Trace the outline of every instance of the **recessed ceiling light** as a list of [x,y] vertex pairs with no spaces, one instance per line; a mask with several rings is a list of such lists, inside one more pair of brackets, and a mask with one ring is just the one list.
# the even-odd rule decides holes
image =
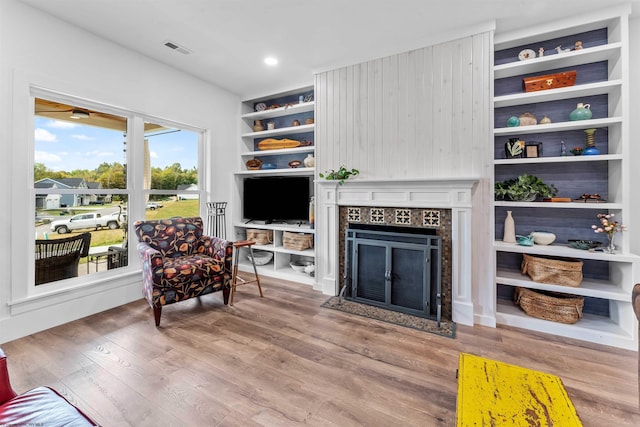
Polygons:
[[268,65],[273,66],[278,64],[278,60],[276,58],[272,57],[267,57],[264,59],[264,63]]

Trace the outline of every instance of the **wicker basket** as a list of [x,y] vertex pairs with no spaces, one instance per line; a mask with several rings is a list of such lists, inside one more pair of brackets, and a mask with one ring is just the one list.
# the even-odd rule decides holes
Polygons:
[[273,243],[273,230],[248,229],[246,230],[247,236],[247,240],[253,241],[260,245],[265,245]]
[[553,284],[574,287],[578,287],[583,280],[582,270],[583,262],[580,260],[565,260],[539,257],[523,254],[523,259],[521,267],[522,273],[528,274],[533,281],[541,283]]
[[582,316],[582,312],[584,304],[584,298],[579,296],[550,292],[535,291],[526,288],[516,287],[514,295],[515,303],[521,307],[527,315],[538,318],[562,323],[571,324],[576,323]]
[[288,232],[284,231],[283,234],[283,245],[285,249],[302,251],[313,247],[314,238],[313,234],[297,233]]

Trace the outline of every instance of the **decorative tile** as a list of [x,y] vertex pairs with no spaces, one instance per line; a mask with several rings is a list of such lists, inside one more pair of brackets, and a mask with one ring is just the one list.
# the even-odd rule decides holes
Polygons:
[[395,223],[397,224],[410,225],[411,223],[411,210],[409,209],[395,209]]
[[357,207],[349,207],[348,210],[348,222],[361,222],[361,208]]
[[438,210],[423,210],[423,226],[426,227],[440,227],[440,211]]
[[384,224],[385,222],[385,213],[384,208],[371,208],[370,211],[370,223],[375,224]]

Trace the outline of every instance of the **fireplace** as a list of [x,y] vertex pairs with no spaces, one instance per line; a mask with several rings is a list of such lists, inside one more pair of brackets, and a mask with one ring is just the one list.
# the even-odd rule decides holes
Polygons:
[[352,223],[347,227],[345,242],[343,294],[350,300],[421,317],[433,319],[440,323],[442,314],[442,279],[441,252],[442,240],[434,229],[425,228],[385,226]]
[[[472,298],[471,274],[472,222],[472,190],[479,179],[471,178],[429,178],[422,179],[369,180],[359,178],[340,185],[334,181],[316,181],[316,280],[314,287],[328,295],[338,295],[343,285],[346,224],[358,222],[352,219],[359,214],[373,224],[437,228],[437,233],[442,239],[442,298],[443,318],[449,318],[458,323],[468,325],[474,325],[474,310]],[[432,227],[431,220],[436,220],[432,213],[425,216],[425,211],[438,211],[442,216],[440,226]],[[351,221],[340,220],[346,217],[352,216]]]

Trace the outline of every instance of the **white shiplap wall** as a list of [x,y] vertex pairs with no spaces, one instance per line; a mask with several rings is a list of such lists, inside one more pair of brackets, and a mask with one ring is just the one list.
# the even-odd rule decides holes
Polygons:
[[416,50],[316,74],[315,81],[316,119],[316,170],[320,172],[340,167],[357,168],[362,174],[355,179],[448,178],[481,178],[473,193],[473,233],[471,269],[473,278],[472,288],[476,323],[495,326],[495,297],[492,253],[493,231],[490,205],[491,165],[492,91],[493,31],[489,31]]
[[490,133],[490,89],[491,33],[487,32],[444,43],[359,64],[317,74],[315,82],[316,112],[317,170],[322,171],[344,165],[357,168],[365,179],[482,176],[490,159],[487,150]]

